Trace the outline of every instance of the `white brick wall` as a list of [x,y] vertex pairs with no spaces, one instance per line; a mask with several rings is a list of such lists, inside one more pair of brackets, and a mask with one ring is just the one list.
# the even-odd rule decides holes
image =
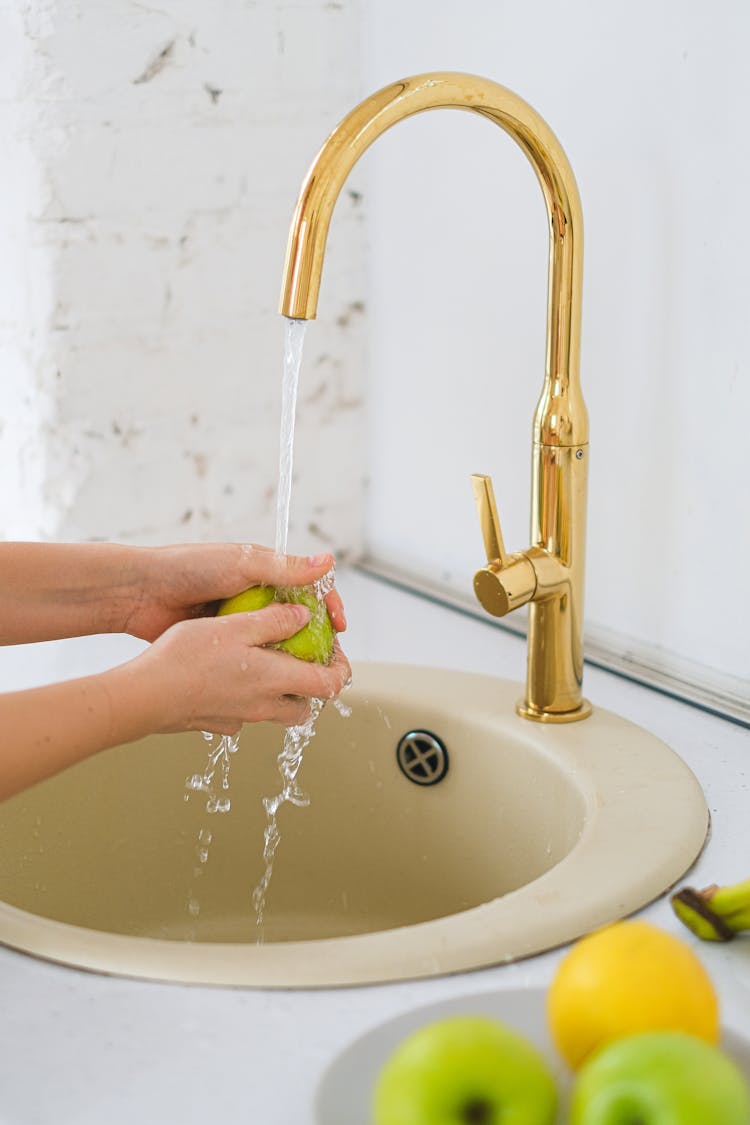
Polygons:
[[[6,156],[0,214],[0,355],[5,389],[0,397],[0,532],[4,537],[105,538],[144,542],[213,537],[273,541],[283,324],[275,309],[293,199],[308,163],[334,123],[360,98],[359,10],[355,2],[165,0],[156,6],[124,0],[31,0],[20,14],[16,4],[0,5],[2,65],[0,119]],[[360,202],[345,190],[334,223],[318,322],[308,330],[301,387],[290,549],[359,549],[364,463],[362,432],[364,244]]]

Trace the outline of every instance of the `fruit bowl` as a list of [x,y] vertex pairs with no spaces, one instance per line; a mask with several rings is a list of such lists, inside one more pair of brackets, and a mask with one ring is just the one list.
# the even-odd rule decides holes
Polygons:
[[709,821],[696,777],[663,742],[623,719],[598,709],[587,721],[553,727],[522,720],[514,711],[519,685],[479,675],[390,664],[360,664],[347,697],[350,718],[326,707],[298,778],[310,806],[283,805],[278,817],[281,836],[260,931],[251,896],[263,873],[264,798],[280,791],[276,760],[283,734],[277,726],[245,727],[231,765],[231,812],[209,815],[201,792],[185,800],[185,779],[205,763],[206,750],[199,734],[159,736],[100,754],[4,803],[0,829],[0,942],[55,961],[119,975],[210,984],[291,987],[352,984],[429,976],[509,961],[558,945],[641,907],[679,879],[702,849]]
[[[542,989],[509,989],[486,993],[469,994],[410,1011],[373,1028],[339,1054],[326,1070],[318,1085],[315,1098],[314,1125],[371,1125],[371,1105],[373,1089],[385,1063],[407,1035],[433,1021],[461,1015],[483,1015],[501,1021],[526,1038],[540,1050],[555,1080],[560,1097],[557,1125],[565,1125],[573,1076],[555,1050],[548,1031],[546,1016],[546,992]],[[721,1046],[737,1062],[750,1082],[750,1041],[735,1030],[724,1027]]]

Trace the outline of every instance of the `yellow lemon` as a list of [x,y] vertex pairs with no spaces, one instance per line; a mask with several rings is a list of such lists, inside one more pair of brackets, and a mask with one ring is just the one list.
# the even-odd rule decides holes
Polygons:
[[680,939],[644,921],[635,920],[615,923],[580,939],[562,959],[548,994],[548,1020],[554,1042],[569,1065],[576,1070],[596,1048],[627,1035],[650,1031],[683,1031],[714,1044],[719,1040],[719,1013],[717,996],[707,972],[690,947]]

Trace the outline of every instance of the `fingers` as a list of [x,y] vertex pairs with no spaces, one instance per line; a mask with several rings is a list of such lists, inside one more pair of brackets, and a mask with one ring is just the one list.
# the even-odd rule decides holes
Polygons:
[[265,608],[242,614],[235,614],[215,620],[229,623],[225,627],[240,629],[244,642],[252,646],[261,646],[277,643],[294,635],[310,621],[310,611],[306,606],[292,603],[273,603]]
[[329,616],[336,632],[340,633],[346,630],[347,624],[342,601],[338,592],[334,589],[324,598]]
[[237,722],[269,721],[288,726],[300,726],[309,718],[311,699],[334,700],[352,678],[349,663],[336,640],[331,662],[327,665],[309,663],[271,646],[295,634],[310,620],[310,612],[306,606],[290,603],[274,603],[260,610],[178,623],[152,646],[153,659],[160,659],[176,683],[172,689],[160,692],[159,696],[177,700],[178,713],[171,725],[159,729],[197,729],[224,730]]
[[265,647],[293,636],[310,621],[310,611],[306,606],[294,603],[273,603],[263,609],[244,613],[238,613],[212,619],[212,625],[232,635],[234,640],[249,647],[263,649],[263,654],[279,694],[291,694],[326,699],[334,698],[351,679],[351,667],[337,640],[334,640],[332,660],[327,664],[320,664],[299,659],[287,653]]
[[309,585],[330,571],[334,565],[334,557],[328,553],[307,557],[288,555],[277,555],[272,549],[254,545],[243,545],[241,549],[243,572],[249,583],[266,585],[289,586]]
[[[334,566],[334,558],[329,552],[310,557],[305,557],[289,555],[281,556],[269,548],[258,545],[243,545],[241,549],[243,558],[243,572],[247,581],[254,584],[283,586],[298,586],[309,585],[330,572]],[[336,632],[345,632],[347,625],[343,603],[337,591],[333,590],[325,598],[326,605]]]
[[273,674],[273,683],[278,693],[327,700],[336,698],[351,679],[351,669],[347,658],[336,641],[332,661],[327,665],[309,663],[282,652],[268,653],[274,657]]
[[[195,600],[185,606],[184,615],[190,617],[215,614],[219,600],[237,595],[252,585],[268,585],[291,587],[311,585],[332,571],[336,562],[329,552],[310,557],[278,555],[271,548],[255,544],[214,544],[203,547],[206,552],[211,545],[217,553],[231,550],[232,565],[223,573],[220,584],[207,580]],[[341,597],[335,589],[324,597],[335,631],[344,632],[347,625]]]
[[301,726],[309,719],[311,712],[310,700],[292,696],[281,697],[270,721],[282,724],[287,727],[292,726]]
[[[284,653],[275,652],[286,693],[279,696],[267,720],[289,726],[299,726],[304,724],[310,716],[311,710],[310,702],[312,698],[326,700],[336,698],[351,681],[351,669],[348,661],[337,642],[334,647],[334,656],[329,666],[308,665]],[[297,694],[296,688],[303,689]],[[294,673],[299,673],[298,677],[294,678]],[[292,688],[293,677],[296,682]]]

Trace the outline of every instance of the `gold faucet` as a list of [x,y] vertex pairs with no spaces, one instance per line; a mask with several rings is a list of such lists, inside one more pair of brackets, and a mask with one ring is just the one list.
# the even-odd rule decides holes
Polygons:
[[543,389],[534,417],[531,531],[532,546],[526,552],[506,555],[489,477],[476,474],[472,479],[488,563],[474,575],[475,594],[486,611],[497,617],[529,602],[528,654],[526,695],[516,709],[524,718],[547,722],[568,722],[588,717],[592,706],[582,698],[582,618],[588,447],[588,418],[579,383],[580,315],[582,280],[582,216],[576,183],[565,153],[545,121],[522,99],[494,81],[471,75],[439,72],[411,77],[392,84],[364,100],[333,131],[311,165],[299,195],[289,235],[280,311],[291,319],[315,319],[328,228],[335,202],[354,164],[377,137],[404,118],[429,109],[454,108],[476,112],[494,122],[514,138],[529,158],[542,188],[550,231],[546,362]]

